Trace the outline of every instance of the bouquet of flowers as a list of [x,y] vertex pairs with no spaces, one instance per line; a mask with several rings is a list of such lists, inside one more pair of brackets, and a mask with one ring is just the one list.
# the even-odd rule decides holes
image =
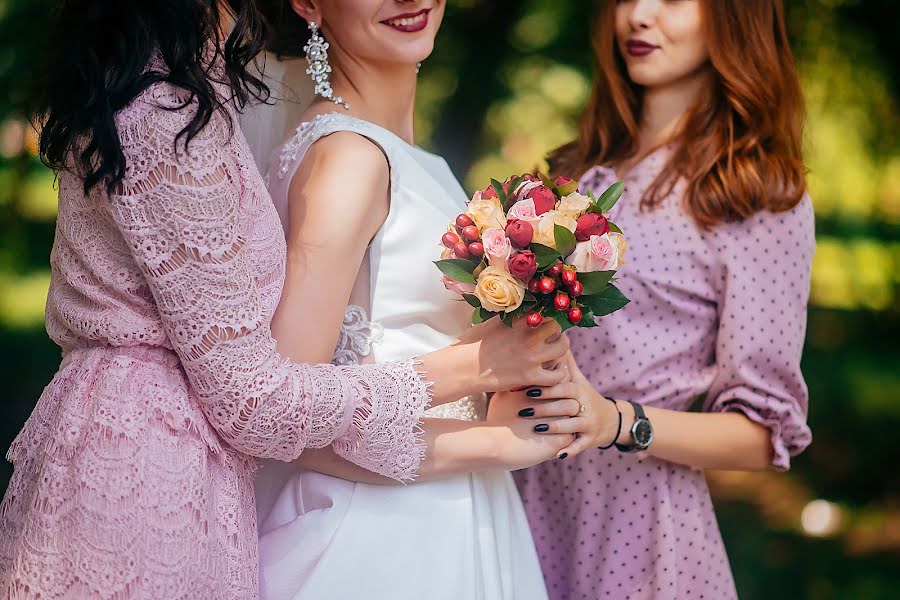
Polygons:
[[443,274],[443,282],[448,289],[460,294],[474,309],[473,324],[498,316],[507,324],[522,316],[530,327],[538,327],[547,317],[556,320],[564,330],[575,326],[596,327],[595,319],[623,308],[630,301],[615,287],[613,277],[623,261],[627,245],[620,229],[609,220],[608,214],[623,192],[622,182],[614,183],[597,198],[590,191],[586,196],[579,191],[577,182],[561,176],[551,181],[546,175],[526,173],[501,183],[493,179],[490,186],[474,194],[465,211],[448,228],[441,241],[445,249],[436,265]]

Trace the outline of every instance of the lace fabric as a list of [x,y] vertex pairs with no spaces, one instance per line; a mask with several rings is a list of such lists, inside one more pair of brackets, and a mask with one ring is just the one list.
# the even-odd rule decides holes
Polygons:
[[174,141],[194,110],[182,91],[157,83],[116,117],[127,162],[126,178],[111,197],[98,190],[84,196],[79,177],[61,173],[59,212],[47,309],[47,330],[67,355],[8,454],[16,469],[0,508],[0,589],[11,598],[255,598],[257,593],[256,521],[252,493],[253,456],[292,460],[305,448],[333,445],[340,455],[370,470],[401,480],[413,478],[424,451],[418,424],[431,398],[412,360],[362,366],[296,365],[279,357],[269,326],[283,283],[285,250],[279,221],[242,137],[218,114],[189,144]]

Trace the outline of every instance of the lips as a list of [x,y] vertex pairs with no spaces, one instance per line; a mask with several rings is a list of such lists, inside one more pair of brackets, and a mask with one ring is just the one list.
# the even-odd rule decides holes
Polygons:
[[409,33],[421,31],[427,27],[428,23],[428,16],[431,9],[425,9],[412,13],[407,13],[399,15],[380,22],[398,31]]
[[629,40],[624,44],[629,55],[635,57],[641,57],[646,56],[658,49],[658,46],[639,40]]

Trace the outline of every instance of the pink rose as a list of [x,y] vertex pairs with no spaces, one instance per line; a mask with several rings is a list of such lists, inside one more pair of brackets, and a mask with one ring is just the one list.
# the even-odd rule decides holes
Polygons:
[[511,201],[514,202],[525,199],[528,193],[532,190],[543,185],[540,179],[536,181],[530,178],[522,180],[516,188],[511,192],[510,197]]
[[557,199],[553,191],[542,184],[526,192],[525,198],[533,201],[536,214],[541,215],[556,208]]
[[500,266],[505,267],[512,253],[512,246],[503,229],[497,227],[485,229],[482,235],[482,243],[484,247],[484,251],[488,258],[488,262],[493,266]]
[[607,219],[602,215],[590,212],[583,215],[577,219],[577,227],[575,233],[575,237],[580,243],[588,240],[593,236],[601,236],[609,232],[610,228]]
[[530,251],[526,250],[518,253],[509,260],[509,272],[515,277],[527,284],[535,274],[537,270],[537,262],[534,254]]
[[476,284],[466,284],[455,280],[445,275],[442,275],[442,282],[447,290],[462,295],[470,295],[474,294],[476,288]]
[[624,254],[627,247],[624,237],[619,233],[609,233],[591,236],[589,240],[577,244],[574,252],[566,259],[566,263],[576,267],[577,271],[584,272],[617,270],[624,261]]
[[530,223],[524,220],[516,219],[510,219],[505,230],[507,236],[514,247],[520,249],[526,249],[533,240],[534,232],[534,228]]
[[536,212],[535,203],[531,200],[523,200],[514,204],[510,209],[507,215],[507,219],[514,219],[532,223],[539,221],[538,213]]

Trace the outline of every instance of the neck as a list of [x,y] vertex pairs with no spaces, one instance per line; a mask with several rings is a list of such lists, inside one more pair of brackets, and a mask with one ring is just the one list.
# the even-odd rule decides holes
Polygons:
[[411,65],[378,65],[364,64],[334,53],[337,59],[331,80],[335,94],[343,96],[350,106],[349,114],[388,129],[410,144],[414,144],[414,133],[413,120],[417,81],[416,67]]
[[700,99],[709,82],[710,72],[705,68],[691,75],[666,85],[646,88],[643,93],[640,132],[639,155],[643,155],[673,140],[687,115]]

